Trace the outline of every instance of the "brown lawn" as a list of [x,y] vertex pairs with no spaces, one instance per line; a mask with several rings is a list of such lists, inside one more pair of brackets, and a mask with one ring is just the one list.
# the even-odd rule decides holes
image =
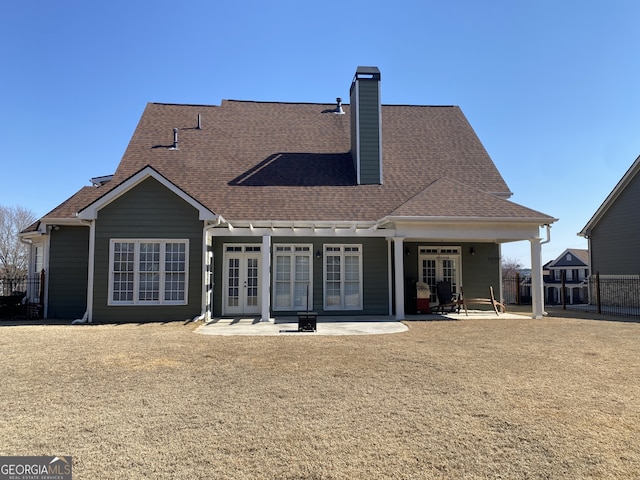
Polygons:
[[0,455],[72,455],[75,479],[346,479],[500,478],[517,479],[637,478],[640,471],[640,323],[563,318],[515,320],[470,320],[439,322],[408,322],[408,333],[368,336],[215,337],[194,334],[194,325],[168,324],[80,326],[0,326],[1,390]]

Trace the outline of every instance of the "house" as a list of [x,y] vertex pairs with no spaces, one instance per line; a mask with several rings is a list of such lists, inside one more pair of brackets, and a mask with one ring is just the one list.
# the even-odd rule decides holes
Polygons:
[[624,175],[584,227],[578,234],[588,240],[588,247],[590,258],[591,272],[603,275],[638,275],[640,271],[640,253],[637,247],[637,240],[640,236],[640,189],[640,157],[638,157]]
[[545,299],[545,303],[550,304],[558,304],[563,303],[562,290],[564,285],[564,303],[569,304],[573,304],[588,303],[588,285],[584,282],[589,276],[589,271],[588,250],[580,249],[567,249],[554,260],[549,262],[543,266],[543,272]]
[[226,316],[254,316],[266,320],[311,309],[321,315],[393,315],[399,319],[415,310],[416,282],[429,284],[432,304],[436,301],[436,281],[444,280],[471,297],[487,296],[491,285],[499,295],[501,243],[526,240],[530,242],[535,288],[533,317],[542,317],[541,229],[557,219],[509,201],[511,192],[458,106],[381,105],[381,74],[377,67],[358,67],[350,88],[350,103],[287,103],[225,100],[218,106],[149,103],[114,174],[98,177],[21,234],[32,246],[33,259],[47,271],[43,307],[48,318],[80,318],[97,322],[187,319]]

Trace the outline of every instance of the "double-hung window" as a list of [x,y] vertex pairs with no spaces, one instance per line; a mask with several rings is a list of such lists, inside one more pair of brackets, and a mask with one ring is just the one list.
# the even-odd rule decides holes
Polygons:
[[359,310],[363,309],[362,262],[362,245],[324,245],[324,310]]
[[165,240],[147,239],[117,240],[111,239],[110,244],[110,260],[109,305],[133,305],[172,304],[183,305],[187,303],[188,254],[188,240]]
[[300,310],[313,309],[311,280],[312,276],[312,245],[298,245],[276,244],[274,248],[274,264],[273,287],[274,296],[273,305],[274,310]]

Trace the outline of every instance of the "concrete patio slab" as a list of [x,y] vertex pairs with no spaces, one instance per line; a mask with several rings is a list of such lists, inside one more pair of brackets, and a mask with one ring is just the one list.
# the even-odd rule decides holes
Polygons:
[[403,323],[390,316],[337,317],[333,316],[319,316],[317,322],[317,330],[313,332],[298,332],[297,317],[284,317],[273,319],[268,322],[263,322],[256,318],[216,318],[201,325],[194,331],[200,334],[226,336],[236,335],[267,336],[300,335],[304,336],[323,335],[367,335],[400,333],[409,330],[405,322],[418,321],[436,321],[496,319],[497,318],[509,319],[528,318],[522,315],[505,313],[497,317],[493,312],[479,311],[469,311],[467,316],[464,312],[439,315],[408,315]]

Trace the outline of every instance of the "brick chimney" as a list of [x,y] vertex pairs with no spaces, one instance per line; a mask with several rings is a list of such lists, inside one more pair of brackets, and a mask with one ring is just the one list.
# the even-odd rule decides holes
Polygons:
[[370,67],[358,66],[350,90],[351,136],[351,151],[357,176],[357,184],[382,184],[382,152],[381,121],[380,72],[377,67]]

